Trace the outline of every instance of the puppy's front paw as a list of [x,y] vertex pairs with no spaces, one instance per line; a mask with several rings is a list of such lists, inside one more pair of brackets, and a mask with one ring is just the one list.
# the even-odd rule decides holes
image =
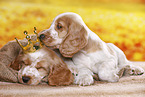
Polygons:
[[94,81],[92,75],[86,75],[88,74],[84,75],[81,75],[75,76],[75,82],[74,83],[76,84],[85,86],[86,85],[90,85],[94,83]]

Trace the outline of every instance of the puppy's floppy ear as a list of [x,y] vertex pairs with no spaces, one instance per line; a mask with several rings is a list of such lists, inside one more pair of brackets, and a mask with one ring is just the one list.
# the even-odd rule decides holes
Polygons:
[[61,64],[57,64],[52,66],[51,64],[50,69],[50,70],[48,78],[48,81],[49,85],[56,86],[65,85],[69,85],[73,83],[73,78],[74,80],[72,73],[71,72],[67,67],[65,63],[59,63]]
[[19,70],[21,69],[20,60],[18,56],[10,65],[11,68],[18,71]]
[[74,22],[74,21],[70,23],[68,31],[68,35],[60,46],[59,49],[61,54],[65,57],[71,57],[76,53],[87,45],[87,39],[88,41],[87,37],[87,33],[88,35],[87,31],[84,26],[77,22]]
[[20,63],[21,63],[23,54],[23,52],[19,52],[21,53],[17,56],[13,62],[10,63],[12,64],[9,64],[12,69],[19,71],[21,68],[22,67]]

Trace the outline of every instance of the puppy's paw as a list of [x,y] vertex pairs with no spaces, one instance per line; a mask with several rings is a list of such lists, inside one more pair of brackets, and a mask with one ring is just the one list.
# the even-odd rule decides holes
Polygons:
[[144,71],[141,67],[137,67],[137,66],[133,68],[132,68],[130,72],[130,75],[141,75],[145,72]]
[[86,75],[88,74],[84,75],[79,75],[75,76],[75,82],[73,83],[84,86],[93,84],[94,82],[93,76],[91,75]]
[[124,74],[127,75],[140,75],[144,74],[144,71],[141,67],[135,66],[134,67],[128,68],[127,67]]

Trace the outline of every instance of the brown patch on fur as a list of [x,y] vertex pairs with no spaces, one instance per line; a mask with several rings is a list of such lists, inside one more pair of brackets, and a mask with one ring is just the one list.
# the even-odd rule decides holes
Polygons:
[[67,68],[65,67],[67,66],[59,66],[64,64],[57,64],[57,65],[50,67],[50,73],[48,77],[48,81],[49,85],[57,86],[64,85],[70,85],[68,84],[73,83],[73,77],[71,71]]
[[21,69],[21,66],[19,58],[17,57],[10,65],[11,68],[18,71],[19,70]]
[[66,36],[64,37],[66,37],[62,44],[60,45],[59,49],[61,53],[64,57],[71,57],[80,50],[86,46],[87,42],[87,33],[86,29],[81,25],[83,24],[80,24],[80,22],[76,20],[77,17],[69,15],[68,15],[61,17],[57,20],[55,21],[57,22],[61,20],[61,21],[65,21],[66,27],[68,28],[68,32]]
[[24,54],[21,52],[16,58],[15,60],[10,63],[12,64],[9,64],[10,67],[15,70],[19,71],[21,69],[22,65],[22,59]]
[[38,62],[36,66],[35,66],[37,70],[44,69],[42,70],[48,71],[48,69],[46,65],[49,65],[42,62],[44,61],[39,61],[41,62]]
[[118,73],[117,75],[118,75],[120,79],[123,75],[125,70],[125,69],[126,68],[122,68]]
[[29,57],[30,56],[26,56],[26,58],[24,55],[25,58],[21,60],[23,61],[25,65],[31,65],[31,61]]
[[[60,45],[59,49],[61,54],[65,57],[71,57],[76,53],[87,45],[87,33],[88,35],[87,31],[77,18],[79,18],[75,15],[66,15],[59,17],[55,22],[54,20],[55,26],[54,28],[58,33],[59,38],[65,39],[64,40]],[[52,46],[51,47],[59,45],[60,44],[54,44],[52,43],[56,40],[54,39],[50,36],[50,33],[52,29],[51,28],[46,31],[43,31],[39,33],[39,36],[43,34],[45,35],[45,38],[41,39],[44,44],[48,46]]]
[[68,28],[67,23],[66,24],[65,18],[58,18],[60,19],[56,20],[55,25],[55,29],[58,33],[59,38],[61,38],[65,37],[68,31],[67,32]]
[[49,55],[45,57],[48,57],[49,61],[49,70],[48,81],[49,85],[57,86],[64,85],[69,85],[73,83],[74,78],[71,72],[68,68],[67,66],[62,59],[57,56],[55,52],[50,49],[49,49],[46,47],[44,47],[45,50],[48,54]]
[[[45,53],[42,58],[43,59],[39,61],[35,66],[35,68],[39,71],[40,75],[41,73],[44,74],[44,78],[46,76],[48,76],[48,81],[49,85],[57,86],[62,85],[69,85],[73,83],[73,79],[74,79],[72,74],[70,70],[69,70],[67,66],[61,58],[57,56],[55,52],[48,48],[44,46],[39,50],[41,50],[45,51]],[[29,54],[24,54],[23,57],[19,57],[22,63],[22,60],[24,64],[25,63],[25,65],[27,65],[26,63],[27,63],[31,62]],[[32,78],[33,80],[34,76],[30,76],[30,81],[27,82],[28,85],[29,84],[33,83],[32,80],[33,82]],[[22,77],[20,76],[21,77],[17,77],[19,78],[19,82],[22,83],[27,84],[26,83],[25,83],[22,81]],[[26,67],[24,66],[23,65],[22,70]],[[20,75],[22,74],[20,73],[19,73]],[[33,63],[29,64],[30,65]],[[36,83],[37,84],[40,82]],[[26,76],[25,74],[24,76]]]
[[29,57],[30,56],[28,56],[23,53],[19,54],[16,58],[10,65],[11,68],[18,71],[21,69],[22,65],[31,65],[31,61]]
[[92,53],[96,51],[102,50],[102,48],[101,43],[97,42],[98,41],[92,40],[90,37],[88,40],[88,44],[82,49],[84,50],[88,53]]

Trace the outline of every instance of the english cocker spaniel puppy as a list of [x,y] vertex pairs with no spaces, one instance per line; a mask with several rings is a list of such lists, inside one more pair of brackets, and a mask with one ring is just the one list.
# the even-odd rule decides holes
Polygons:
[[39,36],[42,42],[47,46],[54,48],[58,48],[61,54],[65,57],[72,58],[72,62],[73,64],[71,66],[67,64],[70,68],[72,72],[73,71],[77,72],[77,76],[75,76],[75,80],[74,82],[75,84],[84,85],[89,85],[94,83],[93,76],[94,74],[98,74],[99,80],[104,81],[113,82],[117,82],[119,79],[119,74],[124,68],[124,75],[140,75],[144,73],[143,69],[139,67],[133,66],[132,63],[128,61],[124,53],[117,47],[114,44],[110,43],[106,43],[99,38],[96,34],[89,29],[78,14],[69,12],[68,13],[64,13],[57,16],[56,17],[52,23],[49,29],[47,29],[39,33]]
[[[57,56],[55,52],[48,48],[44,46],[42,48],[34,52],[30,53],[23,53],[18,56],[13,64],[15,64],[15,66],[18,66],[19,64],[19,67],[22,66],[21,68],[18,72],[18,79],[20,83],[25,84],[32,85],[36,85],[40,83],[45,77],[48,81],[48,84],[53,86],[68,85],[69,85],[74,82],[73,81],[74,78],[71,72],[68,68],[67,66],[62,59]],[[17,69],[18,71],[18,68]]]

